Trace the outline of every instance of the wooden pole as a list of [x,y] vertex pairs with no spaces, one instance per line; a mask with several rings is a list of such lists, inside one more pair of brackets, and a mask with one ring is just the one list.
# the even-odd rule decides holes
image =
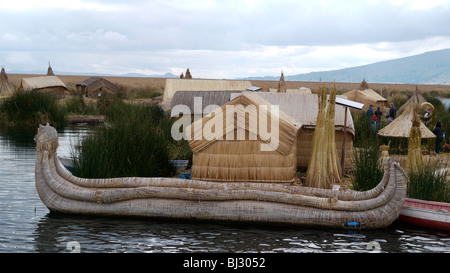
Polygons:
[[342,154],[341,161],[342,175],[344,176],[345,163],[346,151],[346,135],[347,129],[346,125],[347,119],[347,115],[348,107],[344,107],[345,111],[344,124],[344,134],[343,139]]

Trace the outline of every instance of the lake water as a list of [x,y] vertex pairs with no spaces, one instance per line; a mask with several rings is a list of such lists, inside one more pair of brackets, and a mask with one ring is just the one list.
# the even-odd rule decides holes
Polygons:
[[[386,253],[450,253],[450,234],[446,232],[409,226],[396,222],[386,229],[351,231],[340,229],[332,229],[305,227],[277,227],[253,226],[225,223],[208,223],[143,219],[121,219],[63,215],[50,213],[39,198],[34,185],[35,149],[33,138],[35,132],[26,133],[0,129],[0,253],[61,253],[73,251],[96,253],[244,253],[327,253],[332,252],[349,253],[363,253],[376,251]],[[90,127],[70,127],[60,132],[58,154],[68,156],[79,138],[91,131]],[[71,248],[72,243],[77,247]]]

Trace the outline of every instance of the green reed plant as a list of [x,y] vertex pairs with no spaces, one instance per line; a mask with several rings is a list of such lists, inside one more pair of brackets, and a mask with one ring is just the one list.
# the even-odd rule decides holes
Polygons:
[[351,183],[351,187],[355,190],[364,191],[369,190],[375,187],[381,180],[384,174],[383,165],[379,161],[379,153],[378,149],[377,144],[369,141],[361,141],[360,146],[353,149],[353,159],[354,169],[352,174]]
[[409,180],[407,188],[407,196],[411,198],[432,201],[445,202],[450,203],[450,183],[447,177],[449,175],[448,171],[440,167],[439,163],[435,164],[426,164],[423,168],[409,172]]
[[12,127],[27,128],[37,128],[40,124],[44,124],[48,123],[56,128],[63,128],[66,124],[66,113],[64,108],[59,106],[56,97],[37,91],[18,91],[11,96],[3,100],[2,101],[0,107],[0,124]]
[[171,130],[172,122],[157,105],[131,105],[112,98],[105,112],[109,126],[100,127],[92,134],[83,140],[79,148],[78,154],[75,160],[75,169],[74,174],[81,177],[98,178],[123,177],[137,176],[141,177],[170,176],[175,175],[175,167],[169,163],[169,159],[189,159],[193,156],[186,142],[176,142],[171,136]]
[[68,114],[81,115],[96,115],[100,112],[97,109],[96,103],[92,102],[86,103],[83,98],[82,96],[76,95],[68,99],[64,104],[66,111]]

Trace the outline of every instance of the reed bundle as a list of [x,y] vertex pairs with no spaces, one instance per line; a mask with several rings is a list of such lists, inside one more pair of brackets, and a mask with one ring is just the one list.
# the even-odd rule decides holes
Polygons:
[[316,126],[314,133],[312,147],[312,151],[308,167],[306,178],[306,185],[310,187],[323,188],[331,188],[331,183],[336,183],[341,181],[341,176],[335,140],[335,102],[337,90],[336,87],[330,90],[329,102],[327,108],[327,88],[324,85],[317,90],[319,105]]
[[335,85],[330,91],[329,102],[326,115],[327,145],[327,162],[328,172],[330,177],[331,183],[337,183],[341,182],[341,167],[340,169],[339,164],[336,145],[335,130],[335,122],[334,124],[335,116],[335,106],[336,96],[337,90]]

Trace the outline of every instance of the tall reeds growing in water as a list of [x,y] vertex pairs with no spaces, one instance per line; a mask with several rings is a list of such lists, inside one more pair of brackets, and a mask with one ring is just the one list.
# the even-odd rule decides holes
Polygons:
[[381,180],[384,174],[383,165],[380,164],[377,137],[378,128],[373,128],[370,122],[370,118],[367,117],[365,112],[359,112],[354,115],[356,137],[355,135],[355,146],[353,150],[353,156],[352,158],[354,166],[351,181],[351,187],[355,190],[365,191],[374,188]]
[[24,128],[32,128],[34,131],[40,124],[44,124],[48,123],[54,127],[59,129],[64,127],[66,124],[66,113],[64,108],[59,106],[58,103],[57,98],[51,95],[39,92],[40,91],[18,91],[11,96],[3,100],[0,105],[0,123],[9,127]]
[[114,98],[105,98],[108,102],[104,101],[105,105],[108,104],[108,108],[103,109],[111,126],[100,127],[83,140],[79,148],[79,154],[75,157],[74,174],[81,177],[90,178],[135,177],[156,177],[172,176],[175,172],[175,167],[168,162],[175,152],[179,159],[187,159],[191,156],[189,147],[181,142],[175,142],[171,136],[171,122],[157,105],[133,105],[125,104],[122,100]]

